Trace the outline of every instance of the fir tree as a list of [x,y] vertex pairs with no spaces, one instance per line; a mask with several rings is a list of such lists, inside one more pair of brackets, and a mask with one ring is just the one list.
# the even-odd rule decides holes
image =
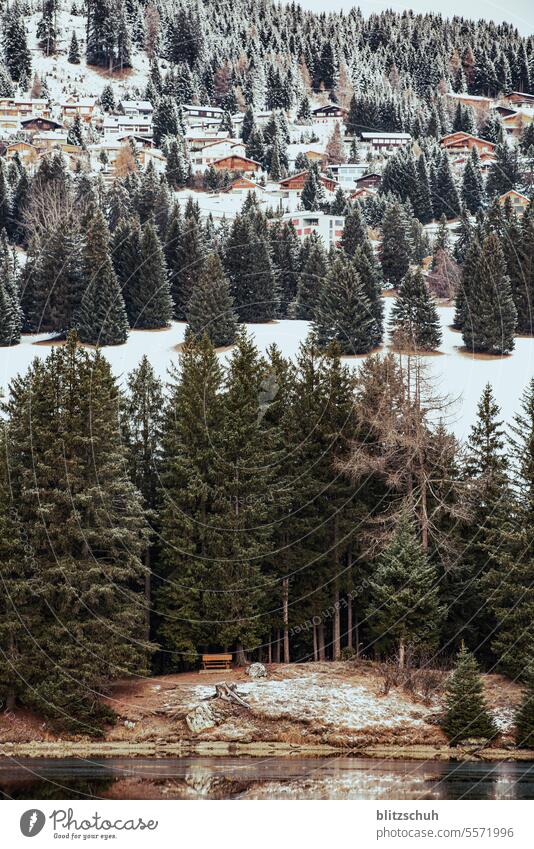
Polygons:
[[421,269],[417,267],[416,271],[409,271],[402,280],[391,312],[390,323],[390,332],[395,345],[401,348],[418,351],[430,351],[439,347],[442,337],[439,318],[434,300],[427,288]]
[[78,335],[81,341],[93,344],[104,345],[121,344],[125,342],[128,334],[128,322],[123,299],[112,263],[109,248],[109,234],[101,211],[97,210],[89,224],[83,255],[83,269],[86,285],[77,318]]
[[321,182],[318,170],[314,165],[309,170],[301,194],[301,202],[304,210],[315,211],[320,210],[325,200],[325,195],[323,186]]
[[31,56],[27,41],[27,35],[25,23],[25,17],[22,7],[16,1],[3,15],[3,38],[4,58],[6,67],[12,80],[16,82],[20,81],[24,78],[31,79]]
[[338,344],[340,351],[345,354],[361,354],[370,350],[373,345],[374,335],[374,319],[370,303],[366,295],[358,273],[353,265],[345,260],[338,258],[328,273],[319,294],[313,317],[314,325],[319,343],[322,347],[326,347],[335,340]]
[[386,210],[382,224],[382,230],[383,236],[380,256],[384,280],[394,287],[399,285],[409,268],[411,251],[408,238],[406,218],[402,206],[398,203],[392,203]]
[[478,150],[474,147],[468,161],[465,167],[462,179],[462,200],[465,208],[474,215],[482,207],[484,199],[484,190],[482,178],[480,172],[480,164],[476,150]]
[[140,243],[140,262],[135,274],[125,289],[125,298],[127,298],[129,322],[132,327],[149,329],[169,326],[173,312],[173,306],[164,255],[154,224],[148,220],[143,227]]
[[517,320],[517,312],[513,301],[509,277],[507,277],[503,253],[498,238],[495,234],[490,234],[483,242],[468,289],[463,291],[465,302],[464,313],[462,321],[462,333],[465,346],[469,351],[496,354],[505,354],[514,349],[514,336]]
[[447,219],[458,217],[461,213],[461,205],[458,192],[451,170],[449,156],[447,151],[442,151],[440,162],[437,174],[437,179],[436,188],[433,199],[434,218],[439,218],[443,213]]
[[313,320],[319,297],[327,272],[327,259],[321,239],[314,234],[308,238],[307,253],[301,273],[298,279],[296,297],[291,311],[294,318],[305,320]]
[[186,336],[192,335],[199,338],[206,333],[214,347],[226,346],[231,345],[235,342],[237,331],[237,318],[233,308],[233,301],[230,293],[228,280],[225,275],[219,258],[216,253],[210,253],[206,258],[191,296],[187,309],[187,315],[188,327]]
[[73,29],[69,47],[68,56],[68,62],[72,64],[80,64],[80,54],[79,47],[75,31]]
[[490,739],[496,735],[496,729],[489,713],[484,699],[482,682],[474,656],[463,646],[458,655],[455,669],[449,679],[447,687],[447,694],[446,713],[442,724],[442,728],[452,744],[456,744],[466,740],[483,738]]
[[376,639],[390,645],[394,644],[398,653],[400,667],[404,666],[406,647],[410,644],[421,649],[427,649],[436,644],[444,611],[439,601],[436,571],[419,544],[412,524],[407,515],[403,515],[399,521],[393,537],[380,556],[371,582],[372,602],[368,614],[372,631]]

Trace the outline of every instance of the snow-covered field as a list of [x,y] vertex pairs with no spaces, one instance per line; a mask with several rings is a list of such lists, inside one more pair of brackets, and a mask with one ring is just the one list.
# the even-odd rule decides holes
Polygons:
[[[493,387],[496,399],[501,408],[501,417],[508,423],[518,408],[519,399],[527,383],[534,375],[534,338],[516,338],[516,348],[511,356],[499,358],[474,357],[459,351],[462,344],[461,334],[450,330],[454,309],[441,306],[439,310],[443,328],[443,342],[438,355],[425,357],[431,371],[436,376],[438,392],[448,394],[456,399],[447,424],[459,438],[465,438],[476,415],[476,407],[484,386],[488,381]],[[174,323],[169,329],[160,331],[133,331],[124,345],[104,348],[104,352],[116,375],[121,379],[138,364],[145,353],[160,377],[165,380],[170,364],[179,362],[179,354],[175,347],[183,341],[186,324]],[[308,322],[286,320],[273,323],[247,326],[260,351],[264,351],[274,342],[287,356],[294,357],[308,330]],[[49,335],[25,335],[20,345],[9,348],[0,348],[0,389],[6,392],[9,383],[15,375],[24,371],[35,357],[45,358],[50,350],[50,346],[35,343],[49,339]],[[348,358],[349,362],[357,368],[362,358]],[[386,311],[390,308],[392,300],[386,297]],[[229,353],[220,353],[221,358],[226,359]]]

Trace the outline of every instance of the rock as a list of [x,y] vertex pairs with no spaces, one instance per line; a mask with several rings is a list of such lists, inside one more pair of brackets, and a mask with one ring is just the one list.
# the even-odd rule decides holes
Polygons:
[[125,720],[124,722],[124,726],[128,729],[132,729],[135,728],[135,722],[129,720]]
[[246,670],[246,673],[252,678],[256,678],[267,677],[267,671],[265,666],[261,663],[252,663]]
[[217,721],[210,706],[204,702],[195,707],[191,712],[186,715],[186,723],[191,732],[197,733],[215,726]]

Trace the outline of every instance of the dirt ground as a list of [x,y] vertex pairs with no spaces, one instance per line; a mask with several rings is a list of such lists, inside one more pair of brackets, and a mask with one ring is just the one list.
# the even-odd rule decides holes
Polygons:
[[[116,682],[106,700],[117,714],[117,721],[105,736],[106,742],[120,744],[174,744],[183,741],[242,743],[275,742],[289,744],[346,747],[377,745],[411,746],[420,745],[443,745],[446,741],[437,724],[444,695],[437,691],[428,699],[395,685],[385,695],[383,675],[374,663],[354,662],[269,665],[267,678],[253,680],[241,669],[203,674],[194,672]],[[499,745],[511,742],[513,711],[520,698],[520,688],[500,675],[485,675],[484,680],[487,699],[501,733]],[[0,714],[0,743],[51,742],[58,739],[42,719],[26,711]],[[237,683],[238,691],[250,705],[250,710],[218,700],[209,702],[216,710],[218,724],[195,735],[190,732],[185,720],[187,713],[215,692],[215,683]],[[62,736],[62,740],[80,740],[84,738]]]

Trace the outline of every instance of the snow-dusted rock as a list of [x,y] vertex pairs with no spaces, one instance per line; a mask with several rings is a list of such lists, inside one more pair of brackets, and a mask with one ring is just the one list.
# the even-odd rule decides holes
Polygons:
[[197,733],[215,726],[217,721],[209,704],[203,702],[195,707],[191,712],[186,715],[186,722],[189,728],[193,733]]
[[124,726],[128,729],[132,729],[135,728],[136,723],[130,720],[125,720],[124,722]]
[[265,666],[261,663],[252,663],[246,670],[246,672],[252,679],[267,677],[267,671]]

